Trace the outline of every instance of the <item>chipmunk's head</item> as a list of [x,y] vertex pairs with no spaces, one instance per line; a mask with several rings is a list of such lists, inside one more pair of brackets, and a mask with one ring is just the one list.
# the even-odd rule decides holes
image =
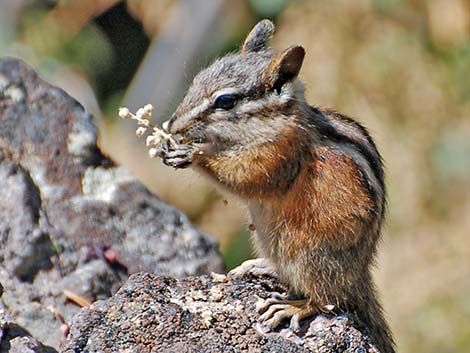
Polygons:
[[263,20],[254,27],[247,37],[240,52],[227,55],[217,60],[196,76],[184,99],[169,122],[168,130],[174,134],[180,134],[188,141],[199,145],[207,152],[217,153],[227,151],[234,151],[271,142],[280,134],[285,127],[294,122],[293,114],[299,101],[303,101],[303,86],[296,78],[301,67],[305,53],[301,46],[293,46],[278,54],[268,48],[268,43],[274,31],[274,25],[269,20]]

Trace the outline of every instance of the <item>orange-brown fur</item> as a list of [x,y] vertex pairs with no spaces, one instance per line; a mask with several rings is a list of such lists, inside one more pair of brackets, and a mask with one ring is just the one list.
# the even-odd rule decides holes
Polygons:
[[216,156],[196,155],[195,158],[197,162],[206,172],[231,191],[244,198],[269,197],[284,192],[285,189],[290,187],[291,178],[279,178],[279,169],[282,169],[283,163],[290,163],[290,160],[300,158],[301,151],[298,146],[294,148],[295,140],[294,129],[290,128],[286,128],[282,135],[278,137],[275,144],[270,143],[254,148],[237,151],[236,153],[222,154]]
[[[356,166],[350,157],[342,155],[329,147],[319,147],[314,150],[312,160],[308,160],[297,180],[288,190],[284,190],[284,197],[267,200],[263,200],[265,207],[271,208],[272,219],[264,221],[270,224],[276,231],[269,234],[271,238],[269,243],[276,249],[267,249],[271,254],[276,254],[281,276],[284,268],[297,267],[296,271],[291,271],[287,275],[293,291],[298,294],[314,297],[323,281],[310,281],[305,278],[313,271],[305,271],[305,264],[301,262],[307,251],[311,254],[317,252],[321,253],[327,249],[336,250],[347,249],[361,242],[363,238],[369,236],[365,231],[371,220],[372,201],[361,185],[361,181],[356,178]],[[339,288],[336,284],[334,288],[322,289],[321,294],[311,302],[321,307],[330,304],[338,305],[342,300],[337,299]],[[348,276],[341,268],[341,276]],[[361,274],[353,272],[353,277]],[[321,160],[318,156],[322,156],[326,160]]]

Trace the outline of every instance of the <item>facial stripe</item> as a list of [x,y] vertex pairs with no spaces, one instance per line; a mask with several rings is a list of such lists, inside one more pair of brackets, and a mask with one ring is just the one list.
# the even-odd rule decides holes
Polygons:
[[[235,117],[239,119],[248,118],[258,115],[259,117],[271,115],[281,108],[283,108],[297,100],[302,100],[303,85],[296,81],[284,84],[280,95],[270,90],[266,90],[262,87],[256,87],[247,92],[240,92],[239,88],[227,87],[216,91],[212,93],[211,98],[204,99],[201,104],[178,116],[174,116],[170,121],[170,131],[174,133],[186,130],[192,126],[199,120],[205,117],[210,113],[214,113],[215,121],[219,118],[225,118],[229,119]],[[232,109],[225,111],[214,111],[212,108],[213,101],[218,97],[225,94],[234,94],[239,95],[240,99],[236,106]],[[208,124],[212,119],[208,119]]]
[[237,88],[224,88],[213,93],[212,96],[213,100],[214,100],[219,96],[227,94],[231,94],[242,95],[239,89]]
[[209,99],[204,99],[199,105],[191,109],[190,111],[186,112],[182,115],[178,116],[175,120],[171,122],[171,132],[178,132],[182,129],[185,129],[192,125],[198,118],[204,116],[203,112],[204,113],[211,107],[211,103]]
[[242,115],[246,113],[248,117],[255,116],[258,112],[263,112],[263,115],[269,115],[270,117],[278,112],[280,108],[288,105],[293,102],[296,97],[296,87],[291,84],[286,84],[283,88],[280,95],[272,91],[267,91],[261,96],[247,96],[248,99],[242,100],[237,110],[237,114]]

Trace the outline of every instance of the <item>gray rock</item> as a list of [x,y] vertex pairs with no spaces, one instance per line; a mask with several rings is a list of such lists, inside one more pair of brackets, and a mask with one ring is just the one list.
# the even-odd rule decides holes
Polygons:
[[[45,344],[57,348],[63,338],[59,314],[67,323],[80,308],[63,294],[70,293],[89,302],[106,298],[115,293],[130,274],[140,271],[152,272],[178,277],[224,271],[215,241],[193,227],[185,216],[153,195],[125,169],[114,165],[112,161],[101,153],[96,144],[97,130],[83,107],[63,91],[44,82],[25,64],[15,59],[0,59],[0,182],[2,186],[0,201],[0,281],[3,285],[3,294],[0,299],[0,305],[12,315],[8,325],[15,325]],[[23,335],[14,341],[33,348],[35,343]]]
[[0,304],[0,352],[21,353],[54,353],[58,352],[54,348],[43,345],[30,335],[28,331],[16,324],[10,314]]
[[177,352],[210,353],[227,352],[316,352],[321,353],[344,352],[360,352],[379,353],[363,330],[349,315],[318,315],[309,320],[304,320],[299,334],[292,332],[287,326],[274,332],[267,332],[266,328],[257,322],[258,316],[255,309],[257,297],[267,298],[272,291],[283,292],[287,289],[277,284],[274,280],[268,277],[239,280],[232,280],[223,275],[192,277],[181,280],[141,273],[131,276],[125,285],[110,299],[95,302],[91,307],[83,309],[74,318],[67,344],[62,352],[70,353],[77,352]]

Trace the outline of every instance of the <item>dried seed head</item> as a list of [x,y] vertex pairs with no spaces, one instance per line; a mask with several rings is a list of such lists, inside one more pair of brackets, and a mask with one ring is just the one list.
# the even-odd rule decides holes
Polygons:
[[163,124],[163,130],[158,127],[153,125],[150,120],[154,107],[150,104],[146,104],[143,108],[139,108],[135,114],[131,113],[128,108],[122,106],[119,110],[119,117],[126,119],[131,119],[136,120],[139,126],[136,131],[136,136],[141,137],[150,131],[147,130],[152,129],[152,133],[146,138],[146,146],[154,146],[149,149],[148,153],[151,158],[156,158],[160,149],[160,144],[164,141],[168,141],[173,144],[176,144],[171,134],[166,131],[168,125],[168,121]]
[[129,119],[133,116],[130,113],[129,109],[125,107],[120,107],[119,110],[119,116],[123,119]]
[[147,129],[146,127],[139,127],[136,131],[136,135],[139,137],[143,136],[145,133]]
[[148,127],[149,127],[150,123],[149,120],[148,120],[144,118],[138,118],[138,125],[142,125]]
[[159,144],[163,139],[161,135],[158,135],[154,133],[146,138],[146,146],[150,146],[152,145],[154,146]]
[[136,113],[136,117],[139,119],[143,119],[146,114],[145,110],[143,108],[139,108]]
[[145,113],[145,114],[149,115],[153,112],[154,108],[151,104],[146,104],[143,109]]
[[156,157],[158,153],[158,149],[156,148],[150,148],[148,152],[148,154],[150,158],[154,158]]

